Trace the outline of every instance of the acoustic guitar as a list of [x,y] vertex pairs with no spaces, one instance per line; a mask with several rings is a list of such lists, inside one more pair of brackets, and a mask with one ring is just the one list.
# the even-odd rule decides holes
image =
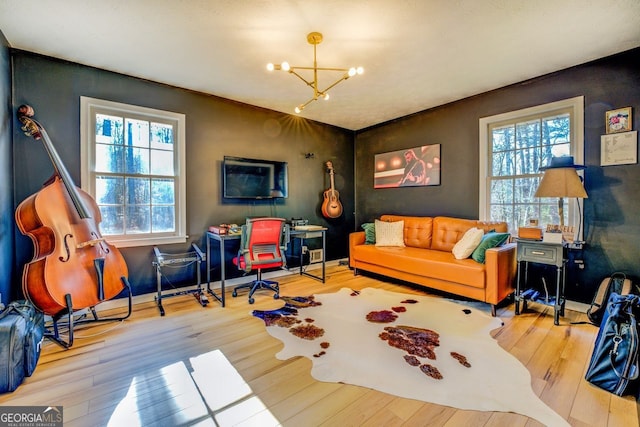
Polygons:
[[324,200],[322,206],[322,213],[324,217],[331,219],[340,217],[342,214],[343,208],[339,199],[339,192],[335,190],[334,175],[334,171],[333,166],[331,161],[327,161],[326,165],[330,174],[330,188],[324,192]]

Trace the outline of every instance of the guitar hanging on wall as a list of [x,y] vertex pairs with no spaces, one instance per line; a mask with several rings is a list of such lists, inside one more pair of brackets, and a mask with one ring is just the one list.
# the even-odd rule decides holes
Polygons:
[[342,214],[343,208],[339,199],[339,192],[335,190],[334,175],[334,171],[333,166],[331,161],[327,161],[326,163],[330,176],[330,188],[324,192],[324,200],[322,206],[322,213],[324,217],[331,219],[340,217]]

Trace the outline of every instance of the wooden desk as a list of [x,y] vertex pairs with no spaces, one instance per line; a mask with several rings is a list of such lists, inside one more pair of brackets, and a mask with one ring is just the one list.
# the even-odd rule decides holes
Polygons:
[[[219,301],[224,308],[225,306],[225,281],[226,277],[225,260],[225,242],[230,241],[236,241],[241,238],[241,234],[219,234],[208,231],[206,233],[206,266],[207,292]],[[301,243],[300,248],[300,260],[302,260],[302,247],[305,239],[322,238],[322,272],[321,276],[316,276],[306,272],[303,268],[302,261],[300,264],[300,275],[305,275],[316,279],[325,282],[326,238],[326,233],[327,227],[315,230],[287,230],[291,239],[300,239]],[[221,276],[221,284],[220,295],[210,288],[210,283],[211,239],[218,242],[219,251]]]

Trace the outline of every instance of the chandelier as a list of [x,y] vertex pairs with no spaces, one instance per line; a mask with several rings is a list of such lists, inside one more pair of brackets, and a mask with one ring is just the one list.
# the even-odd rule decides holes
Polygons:
[[[307,35],[307,42],[312,45],[314,50],[313,67],[307,67],[291,66],[287,61],[280,64],[275,64],[271,63],[267,64],[268,71],[279,70],[288,72],[299,78],[307,85],[313,89],[313,97],[307,101],[295,107],[295,112],[299,113],[308,105],[319,98],[323,98],[325,100],[329,100],[329,91],[339,83],[357,74],[362,74],[364,70],[362,67],[342,68],[322,68],[317,66],[316,53],[317,45],[321,43],[323,39],[323,35],[318,32],[312,32]],[[345,73],[339,79],[324,89],[318,88],[318,71],[337,71]],[[298,73],[298,70],[313,70],[313,80],[311,81],[306,79]]]

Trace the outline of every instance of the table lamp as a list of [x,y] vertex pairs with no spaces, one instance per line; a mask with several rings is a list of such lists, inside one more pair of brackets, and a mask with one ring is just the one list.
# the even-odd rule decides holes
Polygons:
[[576,171],[585,168],[585,166],[574,164],[573,156],[564,156],[562,157],[552,157],[551,161],[549,166],[540,169],[544,174],[534,196],[535,197],[558,197],[558,205],[560,220],[560,226],[564,227],[564,214],[563,207],[564,203],[563,198],[565,197],[588,198],[580,177]]

